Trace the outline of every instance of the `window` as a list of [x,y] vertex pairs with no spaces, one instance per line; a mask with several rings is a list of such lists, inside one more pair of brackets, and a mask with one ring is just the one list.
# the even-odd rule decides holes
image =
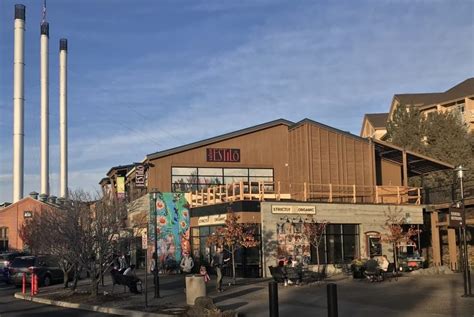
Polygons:
[[9,247],[8,244],[9,243],[8,236],[8,228],[6,227],[1,227],[0,230],[0,251],[7,251]]
[[311,263],[316,264],[317,260],[316,252],[319,251],[319,256],[320,264],[332,264],[349,263],[359,255],[359,240],[358,225],[348,224],[327,224],[326,231],[322,236],[321,243],[318,250],[311,245]]
[[318,250],[311,244],[302,233],[298,223],[283,222],[277,225],[278,255],[287,257],[289,256],[299,261],[308,261],[313,264],[317,264],[319,255],[319,264],[349,263],[358,256],[359,243],[358,225],[334,224],[328,224],[325,233],[322,235]]
[[382,254],[382,249],[381,238],[378,236],[369,236],[368,239],[369,252],[369,256],[381,256]]
[[[229,184],[242,181],[245,182],[258,182],[262,181],[272,183],[273,181],[273,169],[257,168],[253,169],[245,168],[223,168],[173,167],[171,176],[173,192],[186,192],[200,190],[206,190],[208,187],[223,184]],[[267,190],[273,190],[273,184],[269,184],[265,186]],[[252,187],[252,191],[257,191],[258,189]],[[256,185],[252,184],[252,186],[257,187]]]

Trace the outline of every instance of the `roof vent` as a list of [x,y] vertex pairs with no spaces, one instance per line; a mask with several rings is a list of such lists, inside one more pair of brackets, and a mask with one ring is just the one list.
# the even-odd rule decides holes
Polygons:
[[40,194],[39,196],[39,200],[42,202],[47,202],[48,198],[48,195],[46,194]]
[[37,192],[33,191],[31,192],[30,192],[29,196],[34,199],[37,200],[38,200],[38,196],[39,194]]
[[56,204],[56,201],[57,197],[52,195],[52,197],[51,195],[48,199],[48,202],[52,204]]

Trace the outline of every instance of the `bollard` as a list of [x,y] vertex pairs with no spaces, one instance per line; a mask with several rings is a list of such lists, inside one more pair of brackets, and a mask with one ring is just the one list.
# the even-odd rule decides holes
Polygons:
[[34,274],[32,273],[30,277],[30,296],[32,296],[33,298],[34,292]]
[[278,317],[279,315],[278,302],[278,286],[277,282],[273,281],[270,281],[268,287],[269,285],[269,316],[272,317]]
[[327,286],[327,297],[328,313],[328,317],[338,317],[337,296],[337,285],[333,283],[329,283]]
[[34,293],[35,295],[38,294],[38,286],[39,280],[38,282],[38,277],[35,273],[34,278]]
[[22,280],[22,293],[25,294],[26,294],[26,273],[23,273]]

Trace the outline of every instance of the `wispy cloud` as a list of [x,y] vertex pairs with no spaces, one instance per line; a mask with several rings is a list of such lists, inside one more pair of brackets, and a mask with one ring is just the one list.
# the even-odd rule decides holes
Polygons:
[[[70,104],[70,147],[71,187],[93,188],[111,166],[139,161],[147,154],[279,118],[297,121],[306,117],[357,134],[365,112],[386,112],[393,94],[444,90],[474,74],[473,15],[474,4],[469,1],[455,3],[419,1],[415,2],[371,1],[325,3],[304,1],[292,4],[269,1],[208,1],[191,4],[181,10],[169,9],[183,19],[169,22],[177,27],[171,30],[144,28],[140,19],[151,21],[146,12],[128,14],[130,30],[92,38],[91,49],[100,41],[101,48],[110,46],[114,56],[108,56],[102,51],[94,55],[71,55]],[[146,29],[147,43],[139,42],[129,34]],[[127,43],[138,47],[121,55]],[[1,190],[1,198],[9,201],[9,190]],[[101,18],[91,15],[92,23],[97,23]],[[2,178],[2,189],[9,183]],[[3,166],[11,164],[2,157]],[[87,33],[79,39],[87,41]],[[33,177],[27,181],[40,183]],[[28,161],[33,167],[39,163]]]

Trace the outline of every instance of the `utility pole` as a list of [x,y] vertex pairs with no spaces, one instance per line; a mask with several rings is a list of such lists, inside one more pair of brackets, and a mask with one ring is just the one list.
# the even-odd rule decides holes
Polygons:
[[464,293],[463,297],[473,297],[472,293],[470,275],[469,258],[467,242],[466,227],[467,227],[466,220],[466,214],[464,196],[463,179],[464,173],[467,169],[463,168],[461,164],[456,170],[457,172],[457,176],[460,182],[460,191],[462,210],[462,232],[463,254],[463,265],[464,269],[463,271],[464,289]]

